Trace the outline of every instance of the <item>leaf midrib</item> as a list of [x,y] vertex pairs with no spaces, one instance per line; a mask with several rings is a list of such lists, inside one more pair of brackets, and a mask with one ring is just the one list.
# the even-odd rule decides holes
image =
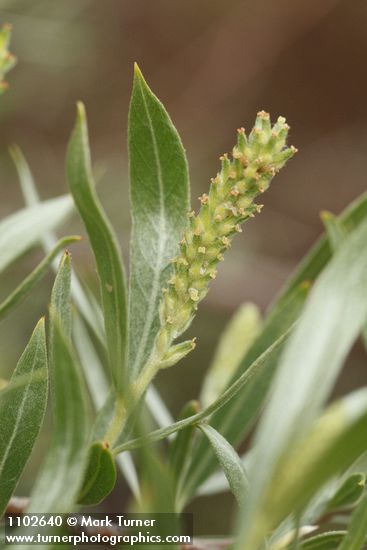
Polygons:
[[33,362],[30,370],[30,374],[31,374],[29,383],[27,386],[22,399],[20,407],[18,409],[17,418],[15,423],[13,432],[5,451],[3,458],[0,464],[0,479],[3,472],[10,452],[14,441],[17,435],[19,426],[23,413],[24,408],[32,382],[34,373],[34,369],[37,362],[39,343],[38,341],[35,349]]
[[147,342],[155,311],[156,297],[158,293],[162,261],[164,248],[166,240],[165,236],[166,232],[165,207],[163,198],[164,188],[161,166],[159,155],[159,151],[149,110],[140,80],[138,82],[147,118],[152,139],[152,144],[154,153],[158,179],[160,212],[159,213],[159,236],[158,243],[157,260],[154,265],[152,287],[151,295],[155,298],[150,300],[139,346],[134,362],[131,368],[132,373],[134,373],[141,360],[146,348]]

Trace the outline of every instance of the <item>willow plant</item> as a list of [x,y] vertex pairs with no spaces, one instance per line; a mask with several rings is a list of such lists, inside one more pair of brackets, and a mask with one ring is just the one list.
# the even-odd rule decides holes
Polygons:
[[[207,369],[200,396],[185,405],[175,422],[152,383],[161,369],[176,368],[178,378],[184,367],[173,367],[195,348],[196,340],[178,341],[192,321],[237,233],[241,232],[244,223],[262,211],[258,201],[273,180],[297,150],[287,144],[289,127],[281,116],[272,124],[268,112],[260,111],[249,133],[240,127],[232,153],[220,157],[221,166],[195,212],[190,205],[188,166],[182,142],[162,103],[153,94],[136,65],[130,108],[128,133],[132,227],[128,285],[117,235],[99,200],[93,176],[85,108],[80,102],[66,157],[66,172],[70,194],[40,202],[30,169],[18,147],[11,150],[27,206],[0,223],[0,272],[7,268],[28,249],[41,242],[47,256],[0,305],[0,319],[9,316],[52,266],[57,270],[46,322],[40,319],[9,381],[2,379],[0,393],[0,515],[11,508],[13,495],[41,428],[48,398],[52,408],[52,429],[47,454],[26,505],[27,512],[71,513],[79,507],[99,505],[115,487],[117,465],[131,490],[132,509],[179,513],[198,495],[231,490],[238,503],[238,525],[232,534],[234,549],[251,550],[287,548],[357,550],[365,547],[367,532],[367,497],[364,486],[367,463],[367,390],[363,387],[327,406],[332,389],[353,342],[364,332],[367,315],[367,195],[362,195],[339,216],[324,212],[325,234],[307,254],[263,318],[255,304],[242,304],[221,337],[213,363]],[[74,274],[70,253],[66,250],[55,268],[54,262],[60,251],[81,238],[69,235],[58,241],[52,234],[72,212],[75,206],[82,220],[95,258],[100,288],[100,303]],[[0,32],[0,79],[16,61],[8,51],[9,26]],[[240,457],[235,450],[250,434],[257,421],[249,452]],[[144,418],[159,423],[151,432],[140,420]],[[154,443],[167,439],[169,452]],[[137,476],[136,458],[143,467]]]

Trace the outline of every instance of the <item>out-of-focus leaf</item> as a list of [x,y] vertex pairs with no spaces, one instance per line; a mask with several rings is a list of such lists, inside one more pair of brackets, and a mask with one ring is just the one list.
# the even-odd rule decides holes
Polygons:
[[[330,479],[344,469],[350,466],[366,448],[365,435],[367,428],[367,389],[362,389],[351,394],[330,406],[303,436],[287,448],[272,468],[271,477],[264,489],[259,506],[253,515],[251,508],[246,508],[250,511],[241,520],[241,527],[237,548],[256,550],[260,547],[265,536],[291,513],[301,512],[316,492]],[[254,507],[253,485],[250,485],[248,507]],[[253,459],[258,461],[258,452]],[[253,523],[247,523],[250,516]],[[253,473],[251,479],[257,481]]]
[[[272,307],[280,305],[298,285],[307,280],[314,282],[318,276],[331,258],[333,254],[332,248],[330,246],[328,235],[323,235],[304,257],[293,274],[281,290],[280,294],[276,298]],[[337,218],[341,224],[344,231],[348,234],[358,227],[365,219],[367,215],[367,191],[347,206],[347,207]]]
[[[103,343],[104,339],[103,317],[99,307],[93,295],[87,295],[78,278],[74,272],[72,272],[72,280],[71,285],[73,300],[85,320],[93,331],[97,338]],[[14,145],[8,149],[16,168],[20,185],[25,202],[28,207],[36,206],[41,203],[37,188],[30,168],[22,152],[18,146]],[[47,230],[42,234],[41,241],[42,245],[46,253],[49,253],[56,244],[57,240],[56,236],[52,231]],[[57,272],[59,263],[56,259],[53,263],[54,270]]]
[[366,477],[364,474],[360,474],[356,473],[348,477],[337,491],[329,501],[327,506],[326,511],[331,511],[350,506],[356,503],[359,499],[363,493],[365,489]]
[[225,474],[232,492],[241,508],[244,504],[248,488],[248,481],[244,467],[236,451],[222,435],[209,425],[202,424],[198,426],[208,439],[221,466]]
[[151,384],[148,388],[145,398],[147,407],[149,408],[151,414],[155,420],[158,426],[163,427],[167,426],[173,423],[173,418],[165,403],[154,385]]
[[[184,468],[189,461],[193,435],[195,426],[191,425],[177,433],[175,438],[170,445],[170,455],[169,453],[170,464],[176,479],[181,475]],[[187,403],[182,409],[179,416],[179,419],[187,418],[199,412],[199,403],[194,400]]]
[[116,467],[112,456],[108,449],[100,443],[96,441],[89,450],[88,465],[84,480],[83,485],[78,498],[78,503],[85,505],[96,505],[106,498],[109,493],[113,490],[116,480]]
[[78,363],[72,351],[70,342],[71,328],[70,285],[71,266],[69,254],[64,254],[54,285],[51,298],[50,315],[50,366],[53,413],[52,434],[47,457],[37,480],[31,496],[30,511],[35,512],[66,513],[72,510],[84,477],[88,450],[88,430],[87,411],[84,384]]
[[[161,537],[165,537],[179,531],[179,521],[175,510],[174,489],[174,480],[171,469],[169,468],[156,448],[152,446],[147,446],[139,449],[137,452],[141,474],[141,488],[142,492],[141,499],[136,510],[145,514],[154,513],[162,513],[158,528],[158,533]],[[178,550],[178,544],[167,545],[167,550]],[[149,550],[151,544],[141,546],[143,550]]]
[[[326,229],[327,235],[331,246],[334,252],[337,250],[344,241],[346,237],[346,232],[340,220],[334,215],[327,211],[321,212],[321,217]],[[367,325],[365,325],[362,330],[362,338],[367,350]]]
[[200,401],[203,407],[205,407],[215,400],[225,388],[237,369],[241,361],[260,332],[262,323],[260,311],[254,304],[246,303],[239,307],[229,322],[221,337],[212,362],[205,376],[200,397]]
[[327,532],[308,539],[302,542],[299,546],[300,550],[336,550],[337,546],[343,539],[345,535],[345,531],[334,531],[332,532]]
[[134,82],[129,115],[129,149],[132,219],[130,296],[129,335],[129,371],[133,377],[138,373],[150,354],[154,340],[160,326],[158,310],[163,288],[169,277],[171,269],[170,261],[178,251],[178,244],[187,222],[186,214],[189,208],[189,196],[188,169],[184,150],[179,136],[162,104],[148,87],[139,69],[135,66]]
[[[306,296],[306,287],[303,287],[303,296],[297,306],[297,293],[301,293],[302,285],[307,285],[307,281],[314,281],[327,264],[332,256],[332,252],[327,235],[323,236],[312,248],[299,265],[295,272],[283,288],[273,304],[261,335],[257,339],[241,365],[242,369],[251,363],[262,348],[263,335],[265,338],[265,349],[269,344],[269,340],[272,336],[272,329],[281,324],[281,330],[285,330],[288,316],[288,326],[294,322],[300,312]],[[231,403],[224,408],[211,420],[211,424],[230,441],[231,445],[236,445],[252,425],[253,419],[256,415],[251,412],[252,406],[257,411],[262,403],[273,377],[264,373],[264,377],[261,377],[257,386],[255,381],[243,390],[244,395],[240,395]],[[188,479],[183,479],[182,484],[184,488],[183,502],[187,501],[195,492],[200,485],[215,469],[215,463],[207,463],[211,456],[210,450],[206,441],[202,439],[193,453],[193,461],[188,473]],[[367,193],[364,193],[346,208],[338,218],[344,230],[348,234],[361,224],[367,215]],[[269,370],[274,374],[278,357]],[[292,297],[295,293],[294,309],[292,314]],[[241,407],[243,403],[243,414],[241,415]],[[239,415],[237,418],[236,409]],[[283,317],[284,321],[280,321]]]
[[43,234],[48,230],[53,230],[63,223],[71,213],[73,209],[72,199],[68,196],[62,196],[57,198],[45,201],[36,206],[22,209],[6,218],[0,222],[0,273],[4,271],[8,266],[30,248],[39,242]]
[[[0,516],[2,515],[11,496],[18,482],[20,476],[31,453],[40,429],[43,420],[47,398],[47,360],[44,321],[42,318],[37,325],[27,346],[21,357],[4,394],[0,393]],[[25,384],[16,387],[16,381],[25,377]],[[42,374],[42,377],[35,377],[36,374]]]
[[[268,355],[265,362],[256,374],[241,390],[235,397],[211,417],[210,424],[227,439],[232,446],[236,446],[252,427],[262,407],[278,363],[281,351],[281,346],[276,346],[272,353]],[[264,324],[263,330],[250,348],[231,380],[231,385],[254,364],[256,360],[280,338],[292,325],[299,315],[304,304],[309,288],[309,284],[301,284],[279,307],[275,308]],[[192,461],[190,467],[180,481],[181,492],[179,502],[182,507],[194,495],[200,485],[216,470],[217,464],[208,442],[205,438],[200,438],[192,453]]]
[[100,203],[96,193],[91,167],[87,125],[84,107],[79,102],[77,120],[68,146],[67,161],[67,173],[70,189],[79,212],[85,224],[94,253],[99,276],[104,316],[105,329],[112,377],[117,388],[121,392],[126,391],[126,347],[127,325],[125,278],[120,250],[112,227]]
[[[367,316],[367,302],[365,298],[367,291],[367,221],[364,221],[348,238],[335,255],[314,286],[301,319],[285,350],[273,387],[271,400],[262,418],[255,443],[256,453],[251,478],[251,511],[247,518],[247,540],[251,541],[251,528],[255,529],[255,519],[261,506],[262,496],[267,487],[279,459],[308,429],[311,424],[317,417],[331,390],[345,358],[362,327]],[[257,547],[252,543],[247,546],[253,550]]]
[[325,227],[327,236],[330,244],[333,251],[336,251],[339,247],[344,241],[347,235],[347,233],[338,217],[328,211],[323,211],[321,214],[321,218]]
[[367,494],[366,494],[356,508],[352,514],[346,535],[337,550],[361,550],[367,542]]
[[[296,533],[294,528],[290,530],[285,527],[285,532],[283,530],[279,540],[278,538],[275,543],[269,542],[269,550],[292,550],[292,543],[294,549],[294,541]],[[297,529],[299,539],[300,539],[309,535],[317,530],[317,526],[311,525],[302,525]],[[292,525],[295,522],[292,520]]]
[[43,277],[47,272],[50,266],[61,250],[66,246],[80,240],[80,237],[76,236],[69,236],[71,237],[66,237],[60,240],[51,251],[28,276],[0,305],[0,320],[3,318],[23,300],[32,289]]

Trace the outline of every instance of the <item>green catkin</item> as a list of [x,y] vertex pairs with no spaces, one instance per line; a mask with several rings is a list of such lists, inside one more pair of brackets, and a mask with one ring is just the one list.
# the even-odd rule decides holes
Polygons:
[[171,366],[188,353],[195,345],[193,340],[171,346],[172,342],[186,330],[195,315],[199,303],[207,294],[211,280],[216,277],[218,263],[223,260],[225,251],[230,247],[235,234],[242,231],[241,224],[261,211],[262,205],[254,202],[257,197],[267,190],[272,179],[297,151],[295,147],[287,147],[286,143],[289,127],[283,117],[279,117],[276,123],[271,126],[269,113],[262,111],[257,114],[255,125],[248,137],[242,127],[238,131],[237,143],[232,152],[231,160],[227,154],[221,156],[221,170],[211,181],[209,192],[200,196],[201,207],[199,213],[188,212],[188,226],[180,243],[180,254],[173,259],[173,273],[163,294],[160,310],[161,328],[157,337],[154,351],[146,367],[148,371]]

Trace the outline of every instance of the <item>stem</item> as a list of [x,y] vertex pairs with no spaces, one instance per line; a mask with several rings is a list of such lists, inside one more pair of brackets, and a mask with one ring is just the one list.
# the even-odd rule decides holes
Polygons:
[[133,439],[121,445],[116,446],[112,451],[114,455],[146,445],[163,439],[174,433],[183,429],[186,427],[200,422],[221,408],[247,384],[251,381],[254,376],[260,371],[270,357],[275,353],[288,337],[294,325],[293,325],[255,360],[245,372],[241,374],[235,382],[216,400],[206,408],[198,413],[175,423],[170,426],[156,430],[145,436]]

